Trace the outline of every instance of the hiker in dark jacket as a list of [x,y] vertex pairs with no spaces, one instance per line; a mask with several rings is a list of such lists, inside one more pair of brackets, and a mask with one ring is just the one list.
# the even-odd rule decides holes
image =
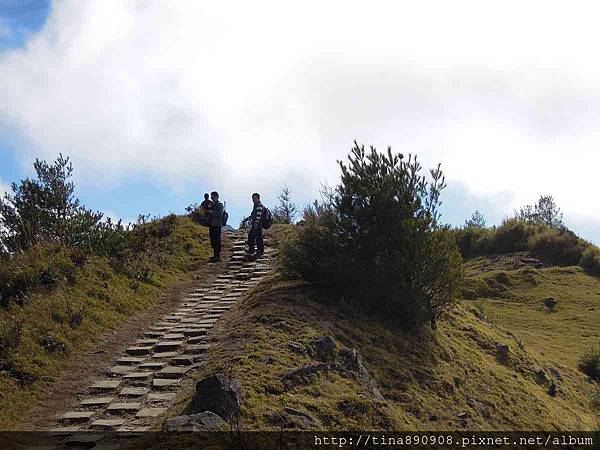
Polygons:
[[213,204],[213,202],[209,199],[209,195],[210,194],[206,193],[204,195],[204,200],[200,205],[203,210],[206,211],[212,208]]
[[[259,257],[264,253],[264,245],[262,231],[262,221],[264,208],[260,200],[260,196],[257,192],[252,194],[253,208],[250,218],[251,228],[248,237],[248,243],[249,247],[248,251],[248,255]],[[258,247],[255,255],[255,245]]]
[[211,192],[212,208],[207,210],[208,217],[209,233],[211,245],[213,249],[214,255],[208,260],[211,262],[216,262],[220,261],[221,243],[221,238],[222,220],[224,209],[223,204],[219,200],[219,194],[215,191]]

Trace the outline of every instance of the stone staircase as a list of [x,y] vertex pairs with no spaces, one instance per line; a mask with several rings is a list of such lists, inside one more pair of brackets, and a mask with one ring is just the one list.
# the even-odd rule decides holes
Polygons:
[[117,355],[112,366],[106,368],[106,378],[97,380],[90,385],[87,391],[82,393],[77,407],[58,416],[56,426],[49,431],[64,433],[93,430],[136,431],[146,431],[154,425],[158,417],[165,413],[176,397],[181,384],[185,377],[189,377],[202,363],[203,355],[210,347],[209,336],[216,322],[244,295],[272,271],[276,250],[270,247],[265,239],[265,254],[256,261],[247,261],[245,254],[245,233],[233,231],[233,253],[225,272],[217,276],[216,281],[209,286],[196,289],[183,295],[181,305],[145,331],[142,338],[131,344],[122,355]]

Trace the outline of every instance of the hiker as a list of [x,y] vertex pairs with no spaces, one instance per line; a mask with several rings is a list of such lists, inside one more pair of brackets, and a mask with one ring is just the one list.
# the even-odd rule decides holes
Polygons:
[[209,262],[220,262],[221,242],[221,231],[223,223],[223,218],[224,206],[219,200],[219,195],[217,191],[211,192],[212,208],[205,211],[208,216],[209,233],[211,245],[213,249],[214,255],[209,260]]
[[213,207],[213,202],[209,199],[209,195],[210,194],[206,193],[204,195],[204,200],[200,205],[202,209],[206,212],[207,211]]
[[[251,228],[248,237],[248,243],[249,247],[247,254],[250,256],[260,257],[264,252],[264,246],[262,230],[263,230],[262,221],[264,208],[260,200],[260,196],[257,192],[252,194],[253,208],[250,218]],[[255,244],[257,248],[256,254],[254,254],[255,250]]]

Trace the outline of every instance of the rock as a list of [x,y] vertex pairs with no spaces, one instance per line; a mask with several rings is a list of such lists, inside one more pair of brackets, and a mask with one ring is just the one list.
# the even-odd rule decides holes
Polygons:
[[502,344],[496,344],[497,357],[496,355],[496,357],[498,362],[502,364],[504,364],[508,361],[509,349],[508,345]]
[[321,338],[314,341],[311,345],[315,353],[315,357],[319,360],[325,362],[331,361],[335,358],[336,354],[336,343],[334,339],[330,336],[326,336]]
[[301,344],[294,342],[290,342],[288,345],[288,346],[292,351],[292,352],[305,356],[306,354],[306,352],[304,348]]
[[547,392],[551,397],[555,397],[557,393],[557,386],[553,380]]
[[210,411],[227,420],[234,416],[237,412],[241,403],[241,388],[239,384],[236,380],[230,380],[222,374],[216,374],[199,381],[196,385],[196,392],[191,402],[191,412],[196,413]]
[[552,376],[557,379],[557,380],[562,381],[562,377],[556,368],[552,367],[550,367],[549,370]]
[[347,373],[351,373],[364,384],[372,398],[379,401],[383,401],[384,397],[379,390],[376,382],[367,369],[361,356],[356,349],[342,348],[339,353],[341,369]]
[[[316,419],[307,413],[298,410],[290,407],[284,407],[284,412],[289,415],[287,422],[287,426],[291,428],[310,428],[321,427],[321,423]],[[302,425],[300,426],[296,426],[298,422]]]
[[539,369],[535,374],[536,378],[536,383],[543,386],[548,385],[549,381],[545,371],[543,369]]
[[319,364],[306,365],[287,373],[284,377],[285,380],[297,381],[300,379],[304,379],[313,376],[317,375],[319,373],[328,371],[330,368],[329,366],[323,363],[317,363]]
[[555,298],[551,297],[549,297],[544,300],[544,305],[548,310],[552,312],[555,308],[558,302]]
[[204,412],[188,415],[177,416],[173,418],[165,420],[163,423],[162,430],[168,432],[186,432],[209,431],[218,429],[226,423],[217,415],[209,411],[204,411]]
[[438,416],[434,414],[430,414],[429,416],[429,420],[432,421],[436,421],[438,420]]
[[466,402],[467,404],[476,409],[483,410],[487,409],[486,408],[485,404],[476,400],[469,398],[468,398]]

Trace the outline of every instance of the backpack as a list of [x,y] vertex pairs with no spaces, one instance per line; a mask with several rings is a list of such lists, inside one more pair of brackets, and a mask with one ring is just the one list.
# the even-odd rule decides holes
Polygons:
[[222,226],[226,226],[228,221],[229,215],[225,208],[226,208],[226,204],[224,201],[224,207],[222,217]]
[[263,206],[262,223],[262,227],[263,229],[267,229],[271,227],[273,220],[272,214],[268,208]]

